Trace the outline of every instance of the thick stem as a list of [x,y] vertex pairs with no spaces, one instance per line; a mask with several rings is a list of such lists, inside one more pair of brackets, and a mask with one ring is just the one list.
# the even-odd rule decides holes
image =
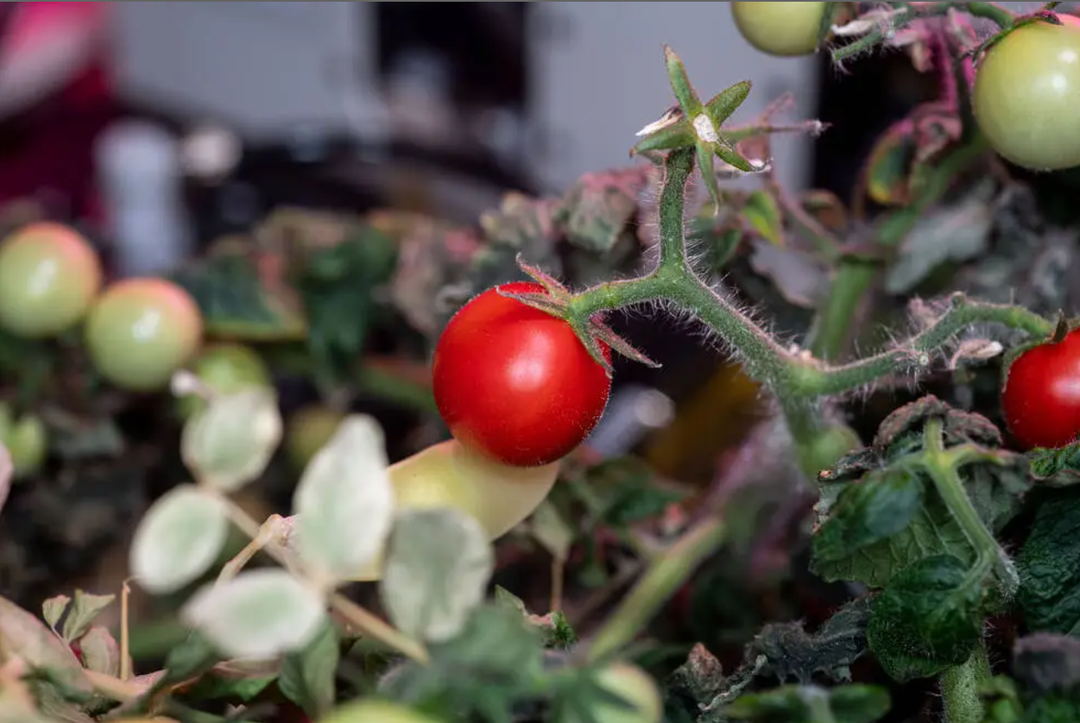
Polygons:
[[588,650],[588,660],[596,661],[615,653],[633,640],[674,593],[685,582],[701,563],[715,552],[724,541],[726,529],[722,520],[716,517],[707,517],[689,530],[664,552],[655,558],[647,571],[595,636]]
[[946,723],[982,723],[985,719],[985,709],[981,693],[983,686],[991,680],[991,670],[985,647],[981,642],[967,662],[949,669],[942,674],[940,684]]
[[684,218],[684,190],[694,166],[694,148],[672,150],[668,155],[665,164],[665,178],[659,204],[659,212],[661,245],[660,268],[685,268],[685,248],[683,232]]

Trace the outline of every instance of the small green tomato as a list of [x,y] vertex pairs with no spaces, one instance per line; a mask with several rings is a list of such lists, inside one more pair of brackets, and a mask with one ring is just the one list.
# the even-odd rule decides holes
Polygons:
[[[191,364],[191,371],[209,389],[220,394],[230,394],[239,392],[252,387],[269,387],[272,382],[270,372],[261,357],[252,349],[243,345],[230,343],[214,345],[202,351]],[[177,401],[177,407],[180,418],[186,420],[205,406],[205,401],[196,394],[181,396]]]
[[752,46],[769,55],[789,57],[807,55],[815,52],[818,46],[818,36],[827,8],[827,2],[731,2],[734,20],[741,34]]
[[443,723],[439,720],[402,705],[388,701],[369,699],[345,704],[320,719],[319,723]]
[[8,452],[16,480],[35,475],[44,464],[48,453],[48,435],[43,421],[35,414],[26,414],[19,418],[15,418],[10,407],[4,403],[0,403],[0,441]]
[[167,386],[173,373],[184,365],[199,349],[203,327],[202,316],[194,299],[180,286],[160,278],[139,278],[119,282],[107,289],[91,310],[85,326],[85,342],[92,363],[99,374],[114,385],[132,391],[154,391]]
[[102,270],[98,255],[86,240],[75,231],[59,224],[40,222],[27,225],[0,241],[0,327],[15,335],[26,338],[43,338],[57,335],[73,327],[83,318],[101,288]]
[[598,683],[606,690],[633,705],[633,709],[620,708],[614,705],[604,704],[596,706],[592,712],[597,723],[661,723],[664,717],[663,702],[659,689],[651,677],[638,667],[624,663],[615,663],[601,670],[598,676]]
[[320,405],[309,405],[292,414],[288,421],[285,436],[285,449],[287,457],[297,470],[304,470],[314,455],[326,445],[336,432],[345,415]]

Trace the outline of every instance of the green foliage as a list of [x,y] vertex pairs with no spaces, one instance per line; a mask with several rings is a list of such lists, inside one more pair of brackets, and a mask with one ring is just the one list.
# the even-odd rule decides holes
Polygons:
[[1061,633],[1080,636],[1080,488],[1071,488],[1056,493],[1044,500],[1036,512],[1033,526],[1017,558],[1022,575],[1019,601],[1030,630]]
[[731,721],[749,721],[756,723],[872,723],[881,719],[889,711],[890,703],[888,692],[879,687],[863,685],[847,685],[829,689],[814,686],[787,686],[763,692],[744,695],[724,709],[724,713]]
[[336,627],[327,621],[319,632],[302,650],[286,655],[283,660],[278,685],[284,695],[301,707],[311,718],[318,718],[329,712],[336,700],[336,677],[340,656],[339,636]]

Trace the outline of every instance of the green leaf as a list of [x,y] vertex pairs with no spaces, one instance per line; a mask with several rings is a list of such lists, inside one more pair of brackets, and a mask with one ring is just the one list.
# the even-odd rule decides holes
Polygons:
[[283,694],[302,708],[311,718],[320,718],[332,709],[336,694],[335,680],[340,656],[339,638],[335,626],[327,620],[323,625],[320,632],[300,651],[286,655],[283,661],[278,684]]
[[59,635],[59,628],[60,622],[69,606],[71,598],[65,595],[61,594],[48,599],[43,604],[43,617],[48,625]]
[[745,694],[723,709],[723,714],[731,720],[752,721],[756,723],[872,723],[881,719],[887,714],[891,706],[889,695],[885,689],[876,686],[862,685],[848,685],[830,689],[808,685],[804,686],[786,686],[762,692]]
[[428,665],[409,662],[385,676],[378,687],[381,694],[412,705],[438,705],[441,710],[452,710],[461,720],[511,721],[510,712],[516,703],[536,697],[536,681],[542,680],[544,652],[538,632],[526,624],[520,613],[508,606],[485,605],[472,612],[466,625],[457,636],[443,643],[429,646],[431,660]]
[[545,501],[536,509],[528,523],[528,527],[533,537],[557,560],[566,560],[575,538],[575,531],[561,515],[556,507],[550,501]]
[[295,491],[293,505],[297,521],[297,550],[310,569],[332,582],[348,579],[376,559],[383,547],[391,527],[394,509],[394,495],[387,470],[384,434],[374,418],[352,414],[341,422],[330,442],[319,451],[307,466]]
[[813,553],[816,561],[823,563],[834,563],[845,560],[868,547],[903,532],[914,520],[923,503],[924,481],[912,471],[887,469],[870,472],[860,481],[844,488],[831,509],[830,514],[813,538]]
[[781,211],[777,202],[773,195],[764,191],[754,191],[747,196],[742,211],[744,219],[749,223],[750,227],[767,240],[776,245],[783,245],[783,221]]
[[1031,474],[1038,480],[1044,481],[1057,486],[1071,485],[1080,482],[1080,443],[1076,443],[1064,447],[1051,449],[1038,448],[1026,453],[1030,463]]
[[226,665],[220,664],[204,674],[191,688],[185,688],[185,698],[198,701],[221,700],[238,700],[244,702],[250,702],[262,693],[278,678],[274,675],[266,675],[264,671],[251,672],[245,671],[230,671],[226,673],[223,669]]
[[207,672],[222,659],[221,655],[204,635],[198,632],[191,632],[182,643],[171,648],[166,656],[164,664],[164,674],[143,698],[148,699],[171,687],[198,677]]
[[1045,499],[1037,510],[1031,531],[1017,558],[1021,581],[1018,599],[1029,629],[1036,631],[1061,633],[1080,637],[1080,488],[1067,488]]
[[106,674],[115,677],[119,675],[121,658],[119,645],[111,633],[105,628],[99,625],[93,625],[78,638],[84,666],[89,670]]
[[431,717],[414,709],[389,701],[369,698],[346,703],[321,720],[320,723],[444,723],[441,719]]
[[783,683],[791,677],[801,684],[810,684],[816,674],[824,674],[836,681],[850,681],[850,667],[866,650],[866,628],[870,609],[865,599],[859,599],[842,607],[814,633],[807,633],[801,622],[778,623],[768,624],[747,646],[745,660],[752,661],[763,655],[767,662],[761,673],[771,673]]
[[324,601],[319,594],[286,571],[279,569],[260,569],[242,573],[233,579],[203,588],[182,608],[181,619],[186,625],[198,629],[223,653],[233,657],[263,659],[302,649],[318,634],[325,619]]
[[311,251],[303,260],[295,284],[301,295],[308,324],[307,346],[320,376],[331,382],[349,379],[364,348],[368,331],[374,322],[378,304],[375,289],[389,281],[394,271],[398,248],[392,238],[372,227],[365,227],[354,232],[338,243]]
[[969,564],[949,554],[922,558],[899,572],[882,592],[872,600],[867,635],[869,647],[887,673],[899,683],[932,676],[967,660],[981,639],[982,621],[983,579],[973,577]]
[[564,196],[555,214],[555,221],[563,228],[570,243],[584,250],[601,254],[610,252],[637,217],[639,208],[639,196],[648,186],[649,176],[641,166],[625,170],[591,173],[583,175]]
[[63,626],[62,635],[65,641],[70,642],[83,636],[89,629],[94,620],[110,605],[115,601],[115,594],[101,595],[88,594],[81,590],[76,590],[73,603],[68,610]]
[[306,321],[301,312],[293,291],[280,285],[273,285],[261,279],[257,259],[254,254],[233,252],[211,255],[173,273],[170,278],[189,292],[196,301],[202,314],[207,335],[255,341],[282,341],[303,339],[307,331]]
[[144,589],[155,594],[171,593],[194,581],[206,572],[217,559],[227,539],[229,527],[224,502],[200,491],[192,485],[183,485],[174,488],[157,500],[145,514],[135,531],[130,551],[130,564],[133,575]]
[[470,613],[482,602],[494,565],[493,551],[484,530],[475,519],[450,508],[408,510],[399,513],[391,533],[380,592],[391,619],[407,635],[427,641],[443,642],[457,635],[469,619]]
[[910,191],[908,183],[908,175],[915,151],[915,143],[910,134],[904,131],[902,125],[897,125],[881,136],[875,144],[866,160],[865,173],[868,195],[877,203],[884,205],[902,205],[910,202]]
[[186,423],[182,434],[181,449],[185,464],[199,482],[226,493],[235,492],[262,475],[282,438],[283,425],[277,402],[277,394],[272,388],[252,387],[235,393],[213,396],[205,407],[197,411]]
[[0,597],[0,662],[20,659],[29,669],[45,671],[62,682],[66,687],[86,693],[90,692],[91,688],[78,661],[68,646],[36,617],[5,598]]

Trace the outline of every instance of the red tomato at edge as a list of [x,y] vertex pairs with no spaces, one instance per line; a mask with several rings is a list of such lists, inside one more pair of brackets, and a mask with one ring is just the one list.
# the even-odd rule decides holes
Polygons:
[[1061,342],[1043,344],[1022,353],[1011,365],[1002,395],[1002,408],[1010,429],[1019,442],[1028,448],[1039,447],[1053,448],[1070,444],[1080,436],[1080,331],[1071,331]]
[[[433,364],[433,389],[438,409],[454,437],[464,445],[506,465],[524,467],[548,464],[565,456],[584,440],[601,418],[609,396],[611,382],[604,369],[591,356],[566,321],[502,296],[493,287],[468,302],[449,322],[437,344]],[[511,292],[545,292],[540,284],[516,282],[496,287]],[[610,360],[610,349],[602,347],[606,357]]]

